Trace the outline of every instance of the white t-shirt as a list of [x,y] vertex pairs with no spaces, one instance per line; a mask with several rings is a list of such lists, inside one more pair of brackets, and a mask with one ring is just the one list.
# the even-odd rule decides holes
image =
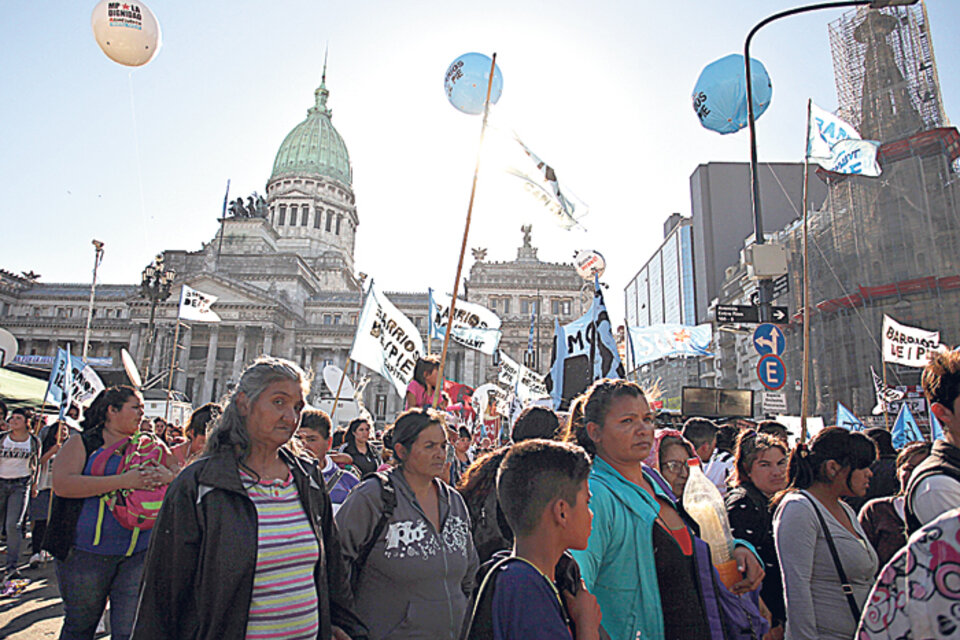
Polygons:
[[945,512],[949,510],[960,506],[960,482],[948,476],[941,474],[937,474],[927,477],[919,482],[913,494],[913,511],[922,524],[927,524]]
[[728,452],[722,451],[715,449],[709,461],[705,466],[704,471],[708,479],[716,485],[722,496],[725,496],[728,490],[727,481],[728,477],[734,466],[734,456]]
[[17,479],[31,476],[30,460],[31,454],[31,437],[22,442],[16,442],[9,434],[0,441],[0,479]]

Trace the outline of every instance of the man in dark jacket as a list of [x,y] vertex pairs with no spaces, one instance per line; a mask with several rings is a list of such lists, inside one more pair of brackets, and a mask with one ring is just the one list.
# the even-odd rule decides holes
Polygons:
[[[167,639],[228,640],[245,638],[257,558],[258,540],[257,511],[241,481],[236,458],[227,452],[200,460],[183,470],[170,486],[152,536],[146,559],[136,620],[132,637],[137,640]],[[368,635],[363,623],[353,613],[353,601],[330,500],[314,466],[280,448],[279,454],[291,471],[301,504],[316,537],[320,552],[314,575],[317,591],[320,640],[341,639],[344,633],[354,640],[366,639]]]

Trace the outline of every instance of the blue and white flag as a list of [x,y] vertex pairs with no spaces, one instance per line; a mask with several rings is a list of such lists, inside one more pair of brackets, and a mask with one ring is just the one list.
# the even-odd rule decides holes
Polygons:
[[712,339],[712,328],[710,324],[691,326],[676,324],[658,324],[646,327],[628,327],[629,336],[633,350],[634,366],[638,366],[670,356],[706,356],[713,355],[708,349]]
[[595,381],[602,378],[618,379],[625,376],[601,290],[595,284],[594,299],[589,311],[580,318],[562,327],[556,319],[553,352],[553,362],[544,382],[551,396],[555,409],[566,408],[571,400],[583,392]]
[[902,448],[912,442],[923,442],[925,440],[913,415],[908,407],[907,403],[903,403],[891,432],[893,446],[898,449]]
[[935,442],[937,440],[944,440],[944,433],[940,422],[933,413],[931,404],[928,401],[928,414],[930,419],[931,435],[931,441]]
[[856,417],[857,416],[839,401],[837,404],[837,426],[841,427],[849,431],[863,431],[865,428],[864,424]]
[[78,356],[71,356],[67,350],[58,348],[57,355],[52,367],[46,394],[46,402],[53,405],[62,407],[68,396],[77,404],[86,405],[90,402],[105,388],[103,383],[92,367],[87,364]]
[[[453,328],[451,334],[451,339],[469,348],[477,350],[489,355],[496,353],[502,334],[500,328],[502,323],[500,318],[487,308],[475,303],[471,303],[458,299],[454,311]],[[429,303],[428,331],[432,338],[443,339],[449,317],[449,311],[452,300],[450,296],[428,289]]]
[[827,111],[811,103],[811,120],[808,135],[807,156],[828,171],[850,175],[879,176],[882,172],[877,160],[880,143],[875,141],[863,140],[854,127]]
[[419,331],[412,321],[397,309],[371,282],[367,292],[350,355],[350,359],[363,365],[378,373],[392,383],[400,396],[404,397],[406,389],[413,377],[414,369],[418,360],[424,353],[423,342]]

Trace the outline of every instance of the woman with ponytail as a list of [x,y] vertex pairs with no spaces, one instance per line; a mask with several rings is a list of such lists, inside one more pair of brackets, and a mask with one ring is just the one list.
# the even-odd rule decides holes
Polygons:
[[594,456],[589,481],[593,525],[586,550],[572,550],[588,590],[595,596],[603,614],[603,626],[613,640],[694,640],[760,638],[770,627],[759,615],[757,590],[764,576],[760,561],[748,546],[738,545],[733,554],[745,572],[744,579],[727,591],[711,563],[709,546],[698,537],[699,526],[680,509],[666,481],[645,463],[654,442],[654,412],[639,385],[625,380],[599,380],[574,402],[565,436]]
[[53,471],[53,504],[42,547],[54,555],[56,572],[64,608],[64,620],[60,639],[92,639],[109,596],[112,637],[124,640],[130,636],[137,602],[137,595],[151,530],[142,531],[123,528],[103,499],[106,494],[125,489],[154,489],[173,480],[176,467],[166,450],[161,457],[162,465],[153,464],[119,473],[120,461],[131,436],[138,430],[144,409],[143,400],[139,392],[128,386],[114,386],[101,392],[86,411],[82,434],[71,436],[58,452]]
[[791,640],[849,640],[854,637],[861,610],[874,581],[878,566],[877,555],[857,520],[856,513],[840,498],[865,496],[871,476],[870,466],[877,457],[876,445],[866,435],[831,426],[817,434],[808,445],[800,443],[792,451],[789,463],[789,486],[775,498],[774,535],[785,591],[786,615],[786,639]]

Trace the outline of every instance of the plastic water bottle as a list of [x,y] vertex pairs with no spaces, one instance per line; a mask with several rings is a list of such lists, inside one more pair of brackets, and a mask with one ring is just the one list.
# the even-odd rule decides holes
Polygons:
[[734,544],[728,521],[724,500],[713,482],[709,480],[702,470],[699,458],[688,459],[689,477],[683,492],[683,506],[686,511],[700,526],[700,538],[707,542],[711,550],[711,560],[724,584],[729,587],[743,579],[733,556]]

